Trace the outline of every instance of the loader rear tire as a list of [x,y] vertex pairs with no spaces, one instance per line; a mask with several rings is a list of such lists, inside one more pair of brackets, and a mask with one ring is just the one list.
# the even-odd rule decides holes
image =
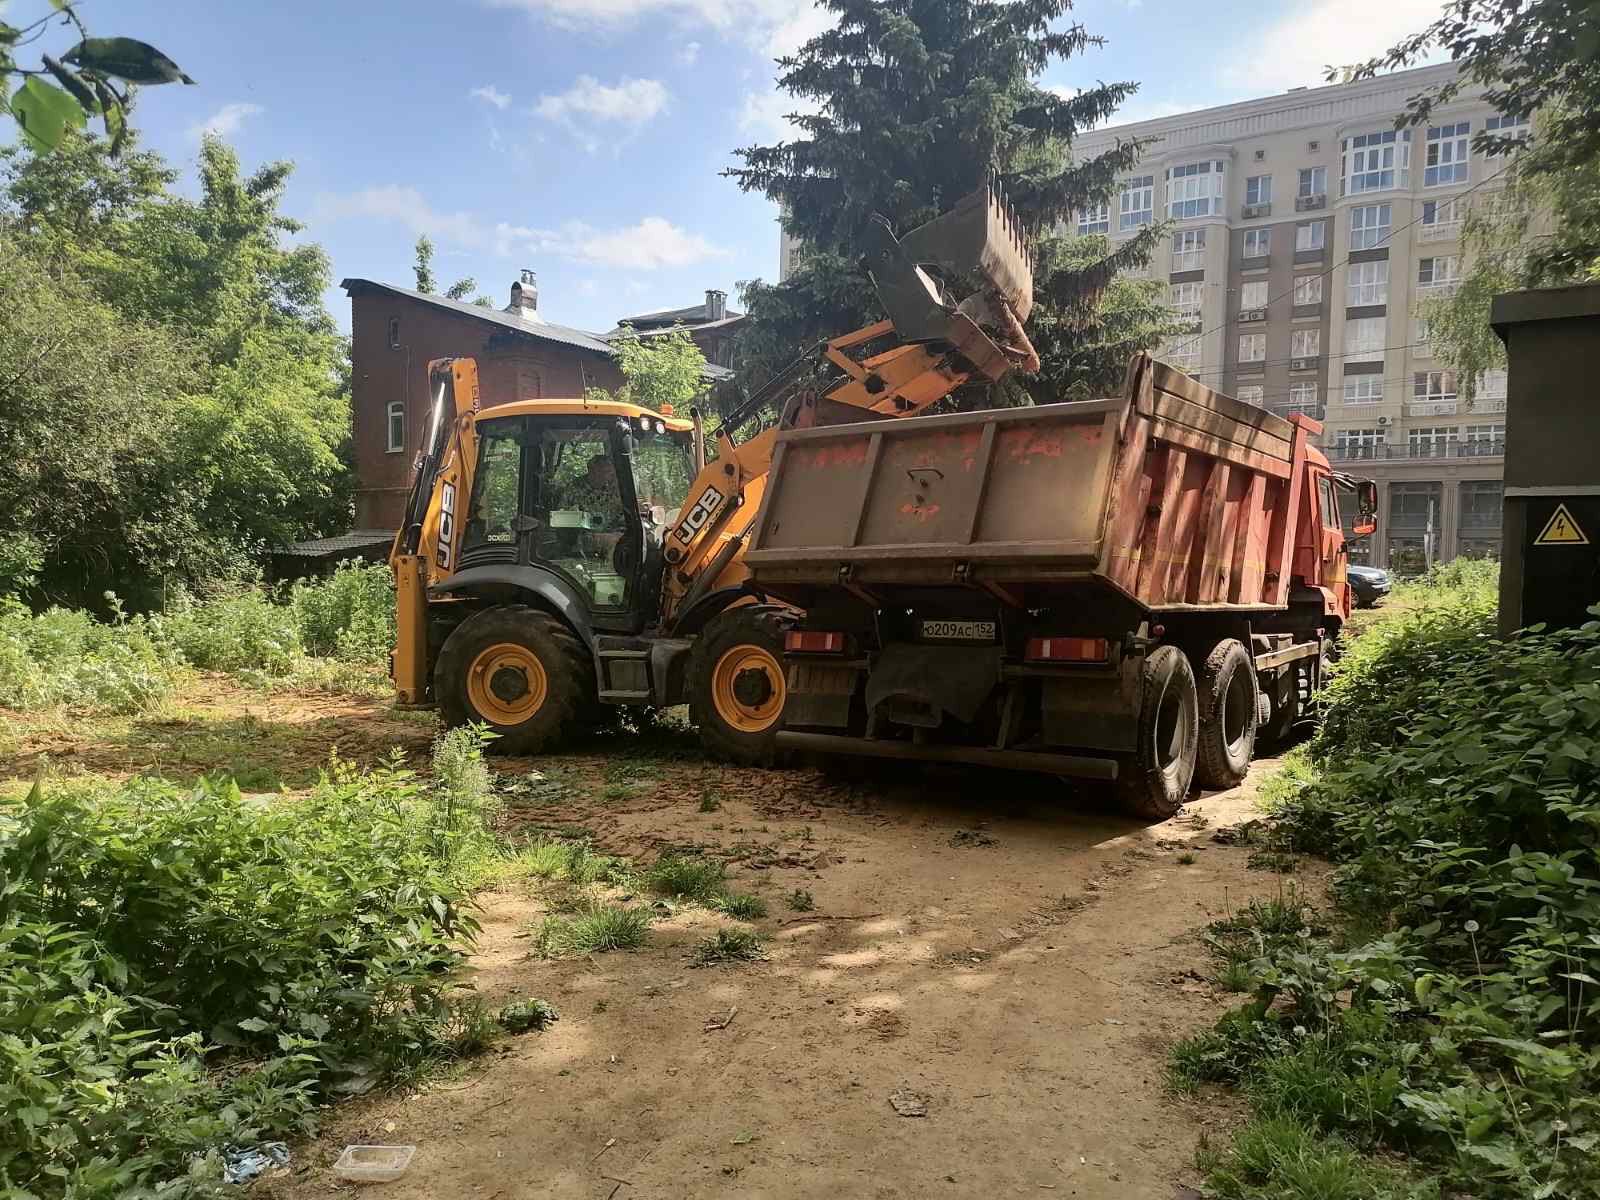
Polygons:
[[1241,783],[1248,773],[1256,741],[1259,710],[1253,660],[1245,646],[1236,639],[1225,639],[1212,648],[1201,668],[1198,683],[1199,711],[1199,737],[1196,776],[1202,787],[1231,788]]
[[729,609],[708,623],[693,652],[688,675],[690,714],[706,749],[714,756],[743,765],[770,765],[777,759],[776,734],[780,731],[787,688],[783,659],[785,635],[794,618],[785,610],[771,606],[753,605]]
[[1186,799],[1195,775],[1198,737],[1198,699],[1194,675],[1188,659],[1177,646],[1163,644],[1152,651],[1145,660],[1141,682],[1141,703],[1137,719],[1136,750],[1121,761],[1117,786],[1122,807],[1131,815],[1148,820],[1164,820],[1174,815]]
[[498,735],[487,747],[491,752],[507,754],[537,754],[554,748],[578,723],[594,693],[593,671],[587,654],[574,633],[558,618],[529,606],[507,605],[487,609],[468,618],[450,634],[440,652],[435,669],[435,693],[447,726],[481,722]]

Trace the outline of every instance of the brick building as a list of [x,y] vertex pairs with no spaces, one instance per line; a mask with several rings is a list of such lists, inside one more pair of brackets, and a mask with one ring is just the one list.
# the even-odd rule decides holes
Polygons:
[[355,526],[363,530],[395,530],[400,524],[413,462],[425,430],[428,402],[427,366],[432,359],[470,355],[478,361],[483,406],[544,397],[581,397],[588,386],[615,390],[623,381],[607,343],[601,336],[547,322],[539,315],[536,278],[529,270],[511,288],[511,302],[505,310],[481,307],[370,280],[349,277],[341,282],[352,300],[352,422],[357,480]]
[[686,329],[712,369],[707,373],[710,380],[719,381],[726,377],[733,366],[735,342],[745,315],[728,309],[726,292],[708,288],[702,305],[621,318],[616,328],[605,335],[608,339],[620,333],[623,326],[629,326],[642,338],[665,333],[680,326]]

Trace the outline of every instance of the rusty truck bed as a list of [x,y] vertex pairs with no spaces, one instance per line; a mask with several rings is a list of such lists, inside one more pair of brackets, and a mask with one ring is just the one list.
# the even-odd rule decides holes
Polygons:
[[870,594],[873,586],[976,585],[1023,604],[1032,604],[1064,586],[1108,587],[1148,609],[1278,608],[1285,605],[1303,464],[1316,423],[1300,417],[1289,420],[1234,400],[1143,354],[1131,363],[1123,395],[1113,399],[785,431],[778,438],[774,463],[746,557],[756,585],[804,603],[819,590],[842,583]]

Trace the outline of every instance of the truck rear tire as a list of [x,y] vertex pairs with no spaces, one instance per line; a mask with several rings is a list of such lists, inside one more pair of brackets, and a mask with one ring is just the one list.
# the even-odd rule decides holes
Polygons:
[[729,609],[709,622],[693,652],[688,677],[690,712],[705,748],[715,756],[743,765],[769,765],[776,760],[776,735],[781,727],[787,687],[783,662],[785,635],[793,619],[785,610],[770,606],[752,605]]
[[1123,808],[1133,816],[1162,821],[1176,814],[1186,798],[1195,775],[1198,737],[1198,701],[1195,678],[1188,659],[1178,647],[1164,644],[1147,655],[1143,668],[1135,752],[1121,761],[1117,788]]
[[1225,639],[1212,648],[1201,668],[1198,684],[1199,704],[1197,778],[1202,787],[1227,788],[1237,786],[1246,777],[1254,752],[1259,711],[1253,660],[1245,646],[1236,639]]
[[530,606],[510,605],[487,609],[468,618],[450,634],[441,650],[435,668],[435,693],[447,726],[482,722],[499,735],[487,748],[493,753],[535,754],[554,748],[576,723],[576,719],[594,693],[593,672],[587,653],[571,630],[556,617]]

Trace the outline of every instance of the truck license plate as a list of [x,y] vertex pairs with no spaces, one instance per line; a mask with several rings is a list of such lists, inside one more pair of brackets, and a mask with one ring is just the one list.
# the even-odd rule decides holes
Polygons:
[[958,620],[922,620],[919,625],[922,639],[939,640],[995,641],[996,623],[992,621]]

